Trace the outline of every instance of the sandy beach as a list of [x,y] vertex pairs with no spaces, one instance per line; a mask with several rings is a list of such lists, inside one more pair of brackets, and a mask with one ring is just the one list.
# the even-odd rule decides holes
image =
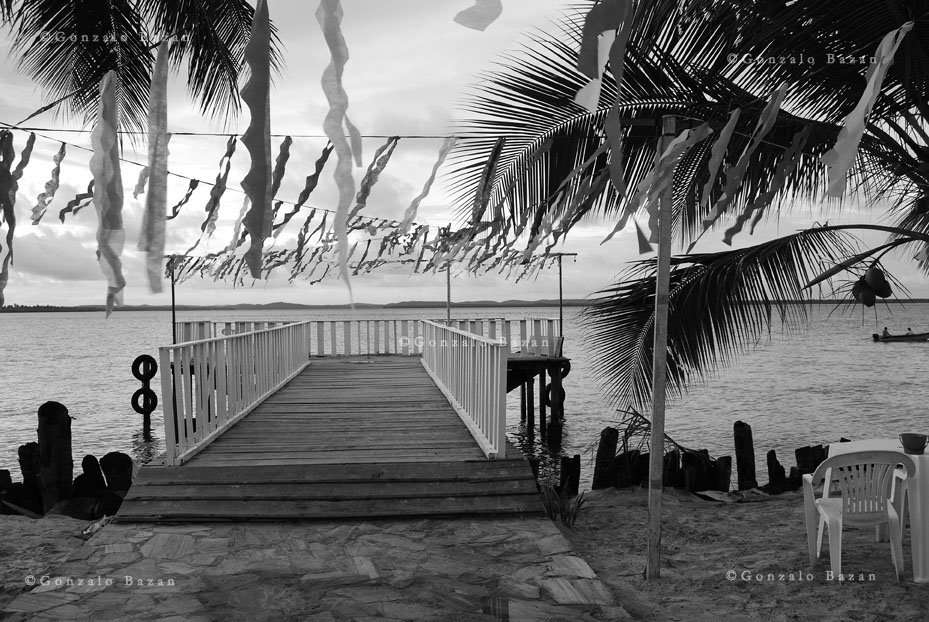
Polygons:
[[873,530],[846,526],[843,536],[843,574],[864,575],[865,581],[829,581],[825,572],[829,569],[827,544],[815,569],[809,569],[801,492],[792,492],[751,503],[724,504],[704,501],[679,490],[666,491],[662,512],[661,579],[647,582],[642,576],[646,565],[647,492],[643,489],[604,490],[587,493],[588,501],[574,530],[562,530],[580,554],[614,592],[616,599],[638,620],[720,621],[753,620],[777,621],[788,620],[924,620],[929,618],[929,585],[913,583],[908,530],[903,538],[905,569],[901,585],[896,585],[888,542],[875,542]]
[[[608,490],[587,493],[588,500],[573,530],[556,523],[575,550],[596,573],[597,577],[613,592],[614,601],[637,620],[852,620],[920,620],[929,618],[929,586],[912,582],[908,534],[904,539],[905,573],[901,584],[896,586],[888,543],[875,542],[872,530],[846,528],[843,550],[843,574],[853,573],[855,581],[829,580],[827,557],[811,570],[806,556],[801,493],[790,493],[751,503],[725,504],[704,501],[681,491],[667,491],[663,512],[662,577],[656,581],[644,580],[646,547],[647,496],[645,490]],[[84,540],[78,536],[87,523],[58,516],[40,520],[3,516],[0,549],[7,563],[2,570],[1,608],[26,589],[23,576],[52,573]]]

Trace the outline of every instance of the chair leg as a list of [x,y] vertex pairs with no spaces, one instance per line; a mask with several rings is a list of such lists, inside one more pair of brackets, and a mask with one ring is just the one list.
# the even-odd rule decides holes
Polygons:
[[841,568],[842,554],[841,550],[842,542],[842,523],[837,520],[829,520],[827,524],[829,539],[829,548],[831,567],[834,578],[838,578],[841,574]]
[[817,539],[816,550],[816,557],[817,559],[821,557],[821,553],[824,534],[826,530],[826,522],[825,518],[820,517],[818,525]]
[[903,571],[902,529],[902,523],[900,517],[894,513],[892,509],[888,513],[888,528],[892,558],[895,570],[896,578],[898,585]]

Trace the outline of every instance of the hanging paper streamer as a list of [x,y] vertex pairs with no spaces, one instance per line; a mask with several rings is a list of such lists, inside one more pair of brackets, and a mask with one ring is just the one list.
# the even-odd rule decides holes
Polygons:
[[48,207],[51,203],[59,187],[60,181],[60,165],[66,154],[66,144],[62,142],[58,152],[53,157],[53,168],[51,172],[49,181],[45,182],[44,192],[40,193],[36,200],[36,205],[33,207],[31,216],[33,225],[38,225],[45,213]]
[[609,58],[609,54],[615,40],[616,36],[614,31],[610,30],[601,34],[598,41],[597,76],[590,81],[575,94],[574,102],[583,107],[592,113],[597,111],[602,85],[602,76],[604,72],[606,64]]
[[122,216],[123,190],[119,163],[119,154],[117,141],[118,115],[116,96],[116,72],[111,70],[102,78],[100,86],[100,101],[96,125],[91,136],[93,155],[90,161],[90,167],[94,180],[93,202],[98,216],[97,255],[101,269],[108,282],[106,305],[107,317],[112,311],[114,306],[122,305],[122,292],[126,284],[122,274],[121,256],[125,242]]
[[727,245],[731,245],[733,237],[742,230],[744,223],[750,219],[757,210],[756,218],[760,218],[763,212],[783,186],[786,180],[787,173],[797,165],[802,155],[802,150],[813,126],[807,126],[794,135],[791,145],[786,151],[779,163],[771,182],[769,189],[760,195],[746,207],[737,218],[735,223],[725,231],[723,240]]
[[[358,167],[362,166],[362,138],[360,132],[350,120],[346,112],[344,117],[345,125],[349,135],[351,149],[355,164]],[[340,86],[341,84],[341,72],[339,75]],[[346,50],[346,62],[348,58],[347,55],[347,47]]]
[[721,131],[719,136],[711,148],[711,156],[708,165],[709,177],[703,188],[700,204],[708,208],[711,200],[711,191],[716,179],[726,151],[741,114],[741,109],[735,109],[730,114],[728,121]]
[[858,146],[863,135],[869,114],[881,90],[882,83],[887,71],[892,63],[896,51],[903,38],[914,27],[911,21],[885,35],[875,52],[873,61],[866,73],[866,87],[856,106],[845,119],[834,147],[821,156],[821,161],[827,165],[828,179],[827,195],[840,198],[845,193],[847,172],[851,169],[857,154]]
[[[626,49],[631,32],[632,25],[633,9],[631,0],[615,0],[606,8],[606,2],[593,8],[603,7],[609,14],[604,16],[604,22],[595,28],[602,28],[604,23],[608,29],[614,24],[620,29],[610,51],[610,66],[616,85],[617,97],[605,120],[604,128],[610,147],[611,155],[609,164],[611,181],[617,193],[621,196],[625,196],[625,183],[623,177],[622,139],[619,109],[621,99]],[[586,33],[589,21],[585,25],[585,34],[582,44],[583,59],[579,58],[579,69],[591,78],[597,77],[597,67],[590,67],[590,57],[597,52],[597,46],[592,45],[596,41],[588,41],[589,37]]]
[[[15,229],[15,214],[11,197],[12,177],[10,170],[15,156],[13,145],[12,133],[3,129],[0,133],[0,215],[7,226],[6,242],[7,246],[3,261],[0,265],[0,306],[4,305],[4,297],[3,293],[8,280],[8,267],[12,259],[12,253],[13,233]],[[0,244],[0,253],[4,252],[3,244]]]
[[393,136],[388,139],[386,143],[377,149],[374,155],[373,159],[359,185],[359,190],[355,198],[356,204],[349,214],[347,218],[351,219],[365,206],[369,194],[374,185],[378,180],[380,174],[386,166],[399,140],[400,136]]
[[278,191],[283,177],[285,173],[286,165],[290,156],[290,148],[293,142],[291,136],[285,136],[279,148],[279,152],[275,162],[275,166],[272,174],[271,191],[271,196],[275,197]]
[[703,229],[706,230],[724,213],[733,200],[745,174],[751,157],[775,123],[781,104],[786,93],[787,86],[786,81],[773,93],[757,121],[756,126],[751,139],[735,165],[726,170],[726,181],[723,194],[717,201],[713,208],[703,221]]
[[646,206],[649,213],[649,226],[651,230],[651,242],[657,241],[658,224],[658,202],[663,191],[671,185],[675,169],[681,157],[689,148],[707,138],[712,132],[708,124],[704,123],[697,128],[685,130],[673,139],[659,158],[656,164],[640,181],[619,222],[601,244],[606,242],[625,226],[626,219],[638,209],[644,199],[649,198]]
[[251,117],[249,126],[242,137],[242,143],[249,152],[251,163],[249,171],[240,184],[250,200],[251,206],[243,221],[243,225],[251,240],[249,248],[245,255],[246,262],[253,278],[260,278],[264,239],[270,236],[272,221],[270,118],[270,23],[266,0],[258,0],[254,14],[249,43],[246,47],[244,55],[250,73],[248,81],[241,90],[241,98],[249,108]]
[[473,6],[459,12],[453,19],[454,22],[471,29],[483,31],[502,14],[502,4],[501,0],[474,0]]
[[199,185],[199,180],[195,179],[191,179],[184,197],[175,205],[171,209],[171,214],[167,216],[167,220],[173,219],[177,217],[182,207],[188,203],[193,193]]
[[313,174],[306,177],[305,186],[301,192],[295,205],[285,216],[281,222],[273,225],[273,237],[276,239],[287,223],[293,218],[303,205],[317,185],[322,170],[333,148],[330,141],[326,146],[315,164],[315,169]]
[[[35,135],[31,133],[24,148],[20,154],[20,159],[18,164],[12,172],[10,170],[15,154],[11,132],[4,130],[0,133],[0,176],[0,215],[7,226],[6,239],[6,251],[0,269],[0,306],[4,305],[4,297],[3,292],[8,281],[9,267],[13,261],[13,237],[16,226],[15,205],[18,182],[30,160],[35,141]],[[4,249],[0,243],[0,254]]]
[[496,141],[485,164],[481,177],[477,186],[471,220],[473,224],[479,222],[483,216],[489,201],[495,178],[496,169],[505,141],[505,137],[499,137]]
[[[322,30],[331,54],[331,62],[323,72],[321,85],[330,107],[323,124],[324,132],[332,143],[337,155],[337,162],[334,176],[339,192],[339,197],[334,226],[338,242],[338,258],[341,275],[349,290],[350,302],[353,298],[348,267],[348,238],[347,221],[349,206],[354,196],[354,182],[351,171],[352,150],[341,131],[348,105],[348,98],[342,85],[342,74],[348,58],[348,51],[340,26],[343,13],[339,0],[321,0],[316,16]],[[356,161],[361,159],[356,152]]]
[[586,15],[582,33],[581,43],[578,55],[577,67],[579,71],[591,79],[597,79],[601,73],[598,50],[598,39],[602,33],[614,31],[628,18],[632,0],[604,0],[591,8]]
[[[138,244],[138,249],[146,253],[146,269],[150,291],[159,294],[162,290],[162,265],[165,242],[167,195],[167,173],[168,144],[170,136],[167,132],[167,91],[169,47],[167,42],[161,42],[158,47],[149,95],[148,124],[148,166],[144,169],[149,179],[149,191],[146,198]],[[141,175],[133,194],[138,197],[139,190],[144,190],[144,180]]]
[[201,225],[201,232],[206,232],[210,237],[215,230],[215,223],[218,218],[218,211],[221,198],[225,191],[231,164],[231,157],[233,156],[236,146],[236,137],[231,135],[227,141],[226,150],[219,162],[219,171],[210,193],[210,197],[206,206],[207,217]]
[[420,194],[414,198],[410,205],[406,210],[399,228],[402,234],[406,234],[415,219],[420,203],[429,193],[433,184],[438,170],[444,162],[448,154],[454,146],[457,140],[457,137],[448,137],[444,141],[440,149],[436,160]]
[[77,194],[72,200],[68,202],[64,208],[60,210],[58,216],[61,222],[64,223],[66,214],[76,215],[80,210],[91,202],[93,197],[94,182],[92,179],[88,184],[86,192]]
[[[140,172],[135,186],[133,190],[133,198],[137,199],[139,195],[144,194],[149,175],[149,167],[145,165]],[[151,109],[149,113],[151,115]]]

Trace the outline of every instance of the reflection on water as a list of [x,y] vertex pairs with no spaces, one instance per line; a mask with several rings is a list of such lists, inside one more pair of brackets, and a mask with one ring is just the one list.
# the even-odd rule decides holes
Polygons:
[[133,433],[131,439],[131,455],[134,461],[138,464],[147,464],[160,454],[162,450],[159,444],[160,439],[152,432],[151,428],[147,428],[143,425],[142,428]]

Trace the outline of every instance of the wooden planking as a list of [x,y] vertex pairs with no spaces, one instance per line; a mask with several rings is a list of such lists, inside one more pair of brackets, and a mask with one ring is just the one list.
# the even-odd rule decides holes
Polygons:
[[176,522],[230,520],[298,520],[360,518],[365,519],[395,517],[472,516],[476,514],[541,514],[542,507],[537,494],[472,497],[451,497],[388,499],[356,499],[344,501],[280,500],[157,500],[139,500],[124,505],[117,517],[118,522]]
[[135,481],[139,483],[220,483],[225,484],[269,482],[325,482],[369,480],[386,481],[450,481],[458,479],[486,479],[498,477],[531,477],[527,460],[521,459],[434,462],[427,471],[419,465],[396,462],[364,464],[360,463],[319,465],[311,470],[299,469],[289,469],[285,466],[253,466],[222,468],[190,466],[184,468],[147,466],[141,469]]
[[426,462],[450,459],[455,460],[482,459],[483,453],[416,357],[375,357],[369,360],[361,357],[313,358],[305,370],[187,463],[193,466],[228,466],[249,463],[259,465],[294,464],[305,465],[354,462]]
[[310,366],[182,467],[143,467],[125,499],[116,520],[124,522],[153,521],[162,522],[448,516],[459,517],[486,514],[538,514],[541,510],[536,485],[528,462],[513,445],[508,445],[511,458],[489,461],[416,358],[378,357],[370,365],[344,357],[337,359],[314,359]]
[[502,479],[493,481],[374,482],[284,483],[215,484],[194,484],[178,487],[170,485],[148,484],[134,484],[126,499],[169,499],[184,500],[207,499],[296,500],[340,500],[359,499],[424,498],[455,496],[467,497],[518,494],[538,495],[533,482],[519,479]]

